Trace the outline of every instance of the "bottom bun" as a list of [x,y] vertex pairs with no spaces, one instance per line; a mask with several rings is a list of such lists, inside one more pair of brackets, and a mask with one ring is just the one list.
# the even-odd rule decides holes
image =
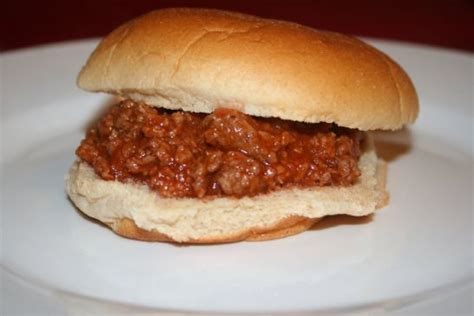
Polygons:
[[[240,232],[233,234],[210,237],[202,237],[199,239],[190,239],[182,243],[202,244],[219,243],[233,242],[245,240],[248,241],[262,241],[282,238],[300,233],[312,227],[319,219],[314,219],[298,216],[290,216],[271,226],[250,229],[246,229]],[[109,225],[116,233],[122,236],[133,239],[148,241],[177,242],[168,236],[156,230],[147,231],[138,227],[133,220],[126,218],[122,218]]]
[[388,203],[388,195],[385,190],[386,164],[377,158],[371,139],[367,136],[364,152],[359,161],[361,176],[356,184],[346,187],[321,187],[285,189],[252,197],[235,198],[223,197],[212,199],[182,198],[161,198],[156,192],[152,191],[145,185],[101,180],[87,163],[80,161],[75,162],[66,178],[66,190],[71,199],[83,213],[102,222],[112,228],[117,234],[134,239],[150,241],[162,241],[184,243],[217,243],[250,240],[258,241],[280,238],[296,234],[307,230],[317,221],[325,216],[343,214],[355,216],[367,216]]

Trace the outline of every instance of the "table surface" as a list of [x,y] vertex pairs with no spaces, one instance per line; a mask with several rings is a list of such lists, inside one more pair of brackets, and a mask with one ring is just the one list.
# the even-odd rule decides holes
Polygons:
[[290,1],[246,0],[235,1],[201,0],[190,1],[182,0],[146,0],[134,1],[112,0],[87,0],[77,1],[43,0],[41,1],[8,1],[2,4],[2,21],[0,50],[4,51],[48,43],[69,40],[103,36],[122,23],[134,17],[155,9],[167,7],[207,7],[238,11],[265,17],[292,21],[313,27],[361,36],[391,39],[470,51],[474,51],[474,0],[420,0],[416,1],[400,0],[319,1],[297,0]]

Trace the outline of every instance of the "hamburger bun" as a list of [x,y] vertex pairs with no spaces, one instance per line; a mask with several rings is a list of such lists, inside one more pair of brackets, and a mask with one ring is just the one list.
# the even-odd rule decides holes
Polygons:
[[397,129],[415,120],[418,113],[418,99],[412,83],[403,69],[383,53],[355,38],[336,33],[315,30],[297,24],[214,10],[194,9],[167,9],[152,12],[122,25],[105,38],[92,54],[78,77],[78,86],[85,90],[106,92],[152,105],[169,109],[209,113],[222,106],[233,108],[250,115],[314,123],[319,122],[335,123],[341,126],[363,130],[386,129]]
[[[89,91],[104,92],[165,109],[210,113],[221,107],[232,108],[249,115],[312,123],[325,122],[364,131],[379,129],[397,129],[415,120],[418,113],[418,99],[412,83],[404,70],[383,53],[357,39],[336,33],[319,31],[295,24],[216,10],[198,9],[166,9],[152,12],[122,25],[101,41],[79,74],[78,86]],[[75,162],[66,178],[66,189],[70,198],[83,213],[104,223],[120,235],[139,240],[187,243],[215,243],[245,240],[264,240],[284,237],[305,231],[324,216],[342,214],[361,216],[369,215],[388,202],[388,194],[385,190],[386,166],[377,156],[369,133],[364,133],[363,152],[358,163],[361,175],[354,185],[283,189],[251,197],[185,198],[164,198],[144,185],[132,182],[106,181],[98,177],[91,166],[80,160]]]

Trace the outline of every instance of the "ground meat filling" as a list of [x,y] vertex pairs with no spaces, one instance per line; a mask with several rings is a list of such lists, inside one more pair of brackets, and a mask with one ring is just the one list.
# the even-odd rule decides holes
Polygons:
[[302,123],[270,118],[257,118],[229,109],[218,109],[210,114],[199,114],[180,111],[169,111],[126,100],[113,107],[98,123],[96,127],[90,129],[76,152],[79,157],[93,167],[98,176],[105,180],[132,181],[144,183],[164,197],[205,197],[228,196],[238,197],[251,196],[290,187],[333,186],[346,186],[354,184],[360,175],[357,162],[360,155],[361,136],[358,131],[339,127],[334,124],[320,123],[316,124]]

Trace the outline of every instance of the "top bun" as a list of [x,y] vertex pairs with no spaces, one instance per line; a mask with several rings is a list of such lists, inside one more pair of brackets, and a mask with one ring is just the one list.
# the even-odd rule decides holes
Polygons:
[[384,129],[397,129],[415,120],[418,113],[418,100],[413,84],[402,68],[383,53],[357,39],[336,33],[315,30],[298,24],[260,18],[247,15],[216,10],[179,8],[154,11],[122,25],[101,41],[78,76],[78,86],[85,90],[107,92],[159,107],[209,113],[219,107],[234,108],[251,115],[307,122],[333,122],[341,126],[363,130]]

